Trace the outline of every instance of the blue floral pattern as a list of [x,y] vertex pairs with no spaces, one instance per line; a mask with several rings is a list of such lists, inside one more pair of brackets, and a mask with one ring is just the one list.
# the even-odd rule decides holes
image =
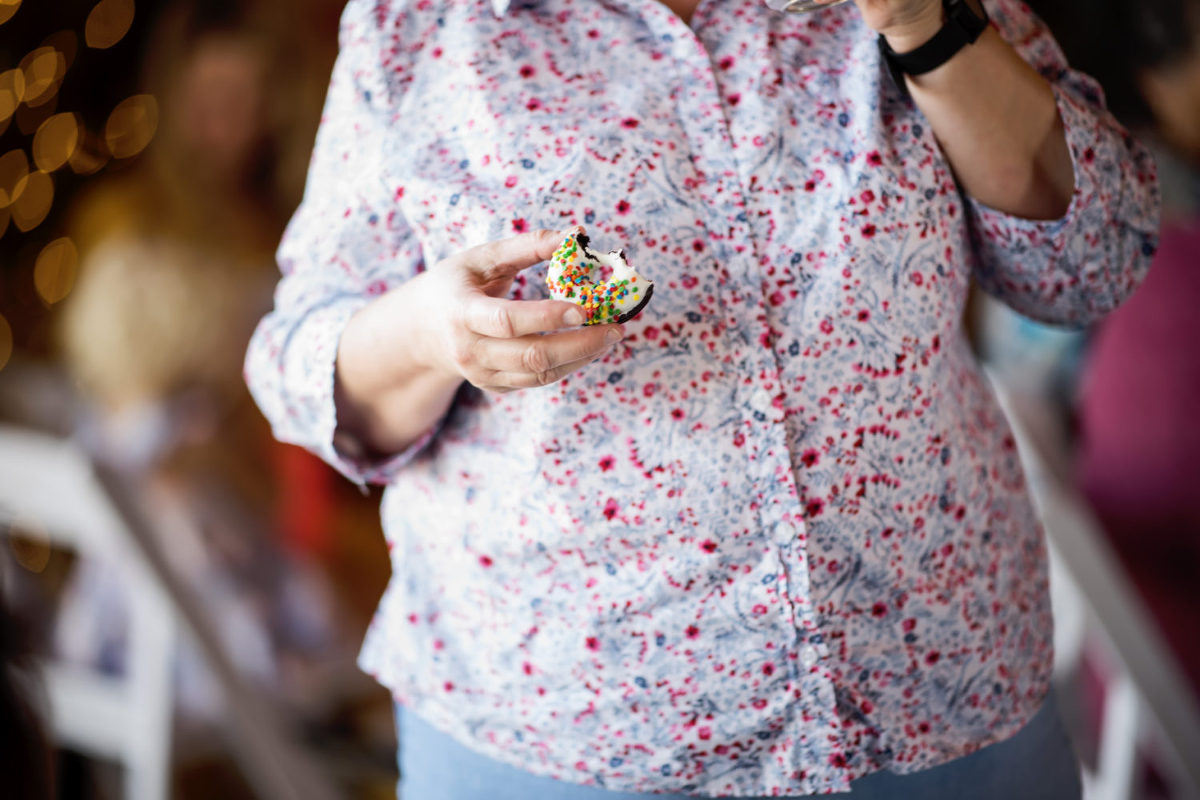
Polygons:
[[[961,322],[970,276],[1015,307],[1042,320],[1081,325],[1113,308],[1136,287],[1155,245],[1157,193],[1152,160],[1104,110],[1095,83],[1068,68],[1045,28],[1016,0],[987,2],[999,30],[1053,85],[1076,169],[1076,195],[1065,218],[1047,223],[1014,219],[963,197],[924,117],[892,85],[869,32],[851,4],[803,17],[774,13],[756,0],[702,1],[690,27],[654,0],[546,0],[530,2],[351,0],[305,197],[278,252],[284,278],[247,354],[247,380],[280,438],[310,447],[355,481],[387,483],[381,511],[394,574],[362,651],[361,664],[415,712],[476,750],[538,774],[620,790],[729,797],[844,792],[853,778],[884,768],[903,773],[933,766],[1010,735],[1032,716],[1047,690],[1053,655],[1044,546],[1009,429],[968,346]],[[333,365],[339,333],[357,308],[452,253],[520,231],[584,224],[599,249],[622,248],[656,287],[654,298],[608,357],[547,388],[494,397],[464,387],[444,421],[412,449],[382,464],[359,464],[334,449]],[[519,277],[513,298],[546,297],[543,266]]]

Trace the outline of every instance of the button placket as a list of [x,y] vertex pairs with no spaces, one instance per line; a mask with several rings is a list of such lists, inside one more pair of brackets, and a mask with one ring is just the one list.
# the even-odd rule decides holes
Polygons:
[[806,670],[810,669],[816,665],[820,656],[816,647],[810,644],[806,644],[800,650],[800,663]]
[[[687,25],[664,25],[659,18],[670,13],[661,8],[647,13],[660,37],[671,36],[671,51],[679,63],[704,75],[704,79],[687,87],[690,97],[680,99],[684,128],[696,157],[718,192],[705,191],[714,220],[714,230],[729,231],[714,244],[735,280],[722,287],[722,299],[726,304],[729,335],[736,335],[743,345],[736,354],[747,373],[766,377],[746,396],[743,390],[743,405],[760,441],[757,460],[764,480],[772,480],[771,462],[787,455],[786,437],[781,436],[782,410],[775,405],[775,397],[762,386],[764,379],[777,388],[779,368],[773,354],[753,345],[756,334],[750,330],[749,319],[763,316],[763,299],[753,232],[749,224],[743,188],[740,184],[731,136],[708,48]],[[704,108],[711,109],[707,119],[699,110]],[[774,452],[773,458],[763,458],[768,449]],[[747,242],[741,247],[734,245],[734,241]]]
[[[783,391],[780,353],[775,347],[764,345],[751,348],[756,364],[757,385],[746,393],[745,405],[758,425],[757,429],[764,440],[763,452],[774,450],[774,457],[759,459],[764,479],[786,484],[792,493],[780,492],[784,500],[763,507],[759,512],[765,528],[772,531],[772,538],[787,574],[788,600],[796,626],[797,661],[810,680],[820,687],[819,698],[833,698],[833,685],[822,670],[813,670],[829,658],[830,651],[816,622],[815,610],[810,601],[809,563],[807,556],[807,528],[797,504],[796,477],[784,422],[787,412],[775,401]],[[731,255],[742,266],[737,287],[746,303],[744,317],[760,322],[751,335],[758,339],[770,340],[772,315],[768,307],[764,279],[757,254],[748,251]],[[733,218],[748,241],[755,242],[749,214],[750,200],[744,189],[746,177],[741,168],[750,169],[749,165],[739,163],[746,152],[738,151],[733,159],[739,166],[735,187],[739,206]],[[733,125],[727,121],[724,133],[733,141]],[[778,473],[768,475],[773,466],[780,466]],[[727,175],[721,179],[733,182]]]
[[[720,192],[704,191],[715,230],[729,232],[713,243],[734,279],[719,289],[729,323],[728,333],[741,341],[734,354],[743,370],[754,376],[754,383],[739,387],[739,399],[755,434],[757,455],[747,467],[762,487],[785,481],[792,497],[796,495],[783,410],[774,403],[781,387],[779,359],[773,347],[757,345],[761,337],[770,337],[770,327],[756,247],[732,139],[708,49],[689,27],[677,24],[670,32],[659,14],[671,13],[660,7],[645,12],[659,38],[671,37],[671,52],[680,64],[704,72],[705,80],[687,87],[690,97],[678,97],[684,129],[697,162]],[[829,653],[817,631],[809,596],[809,580],[803,521],[792,519],[784,504],[764,503],[758,510],[760,523],[777,552],[783,574],[779,576],[780,599],[787,604],[792,621],[792,641],[803,682],[812,688],[805,701],[811,715],[832,730],[838,730],[832,682],[817,667]],[[717,109],[716,117],[704,118],[701,108]],[[739,248],[732,243],[740,240],[748,244]],[[749,320],[756,320],[761,330],[751,326]]]

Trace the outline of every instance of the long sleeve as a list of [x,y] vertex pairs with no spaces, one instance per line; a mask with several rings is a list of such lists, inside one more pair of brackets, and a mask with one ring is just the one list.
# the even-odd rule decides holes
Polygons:
[[277,255],[282,276],[276,291],[274,309],[257,326],[245,360],[245,378],[255,400],[272,425],[277,438],[311,450],[355,482],[382,482],[429,439],[382,464],[359,463],[337,451],[333,442],[337,421],[333,393],[334,371],[339,337],[352,315],[373,298],[411,277],[423,267],[419,244],[401,216],[395,199],[400,187],[390,182],[386,159],[387,129],[403,69],[383,44],[389,17],[380,2],[352,0],[342,15],[339,56],[334,67],[303,200],[286,231]]
[[1069,68],[1061,50],[1045,26],[1018,0],[990,0],[987,7],[1002,36],[1051,83],[1064,126],[1075,173],[1075,189],[1067,214],[1056,221],[1033,221],[1007,215],[967,197],[967,209],[975,258],[974,274],[984,289],[1023,314],[1042,322],[1080,327],[1103,317],[1133,293],[1149,267],[1157,242],[1159,203],[1155,164],[1149,152],[1126,132],[1105,108],[1101,89],[1091,78]]

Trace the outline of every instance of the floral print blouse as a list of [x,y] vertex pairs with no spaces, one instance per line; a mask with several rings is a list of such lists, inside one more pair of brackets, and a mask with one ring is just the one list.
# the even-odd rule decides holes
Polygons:
[[[1081,326],[1113,309],[1137,286],[1154,248],[1158,194],[1151,158],[1105,111],[1095,82],[1069,69],[1045,27],[1017,0],[987,0],[999,31],[1052,83],[1075,165],[1075,195],[1064,218],[1043,223],[1013,218],[963,196],[925,118],[892,84],[869,31],[851,4],[804,16],[774,13],[759,0],[703,0],[689,26],[656,0],[350,0],[305,197],[278,252],[283,279],[247,353],[247,382],[281,439],[310,447],[354,481],[386,483],[381,511],[394,573],[361,653],[361,664],[411,710],[473,749],[536,774],[618,790],[736,797],[844,792],[852,779],[885,768],[901,774],[931,767],[1011,735],[1035,713],[1047,690],[1053,660],[1045,549],[1010,431],[968,346],[962,322],[970,277],[1027,316]],[[631,263],[656,284],[654,297],[610,355],[550,387],[492,396],[465,386],[439,427],[387,463],[359,463],[334,448],[333,368],[339,332],[362,305],[457,251],[523,231],[583,224],[598,249],[625,248]],[[544,265],[519,276],[513,298],[546,298]]]

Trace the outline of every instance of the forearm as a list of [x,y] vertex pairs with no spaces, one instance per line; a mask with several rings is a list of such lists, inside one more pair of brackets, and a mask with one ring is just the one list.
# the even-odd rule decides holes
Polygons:
[[422,274],[365,307],[352,318],[340,338],[335,374],[335,399],[338,423],[337,444],[348,455],[371,458],[399,453],[413,443],[446,413],[462,380],[460,375],[434,369],[422,358],[428,334],[424,311],[428,306],[421,296],[425,278]]
[[[989,27],[973,45],[967,46],[942,66],[921,76],[908,76],[908,88],[916,104],[926,116],[963,190],[978,201],[997,210],[1028,219],[1057,219],[1066,212],[1072,196],[1075,178],[1064,130],[1050,85],[1005,42],[994,28]],[[888,35],[889,42],[898,53],[914,49],[930,36],[929,25],[916,25],[910,30]]]

